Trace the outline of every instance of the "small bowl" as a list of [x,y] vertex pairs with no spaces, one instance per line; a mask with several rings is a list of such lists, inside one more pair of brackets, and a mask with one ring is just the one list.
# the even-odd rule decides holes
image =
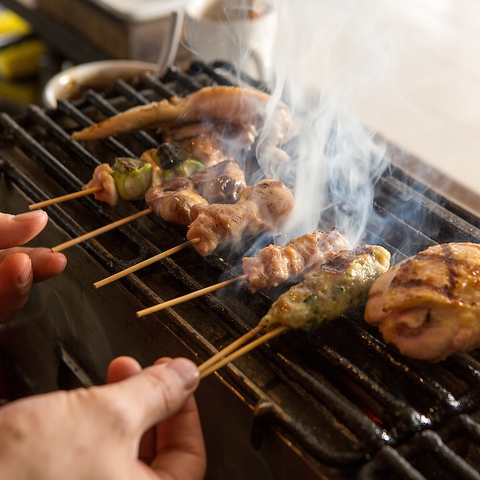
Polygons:
[[43,104],[46,108],[55,109],[57,106],[57,100],[62,99],[73,101],[80,98],[85,90],[92,89],[99,91],[106,89],[118,79],[122,79],[128,82],[133,81],[141,74],[147,72],[154,72],[157,66],[153,63],[130,60],[107,60],[81,64],[58,73],[48,81],[42,93],[42,100]]

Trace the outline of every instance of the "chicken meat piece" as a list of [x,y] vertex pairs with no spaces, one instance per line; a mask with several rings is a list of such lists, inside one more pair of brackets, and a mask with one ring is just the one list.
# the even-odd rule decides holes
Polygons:
[[[283,182],[274,180],[263,180],[245,189],[237,203],[232,205],[218,204],[212,204],[207,207],[200,208],[198,215],[189,227],[187,234],[188,241],[199,237],[200,241],[193,246],[203,256],[211,254],[222,242],[232,238],[238,238],[244,235],[254,235],[264,233],[273,233],[278,231],[286,224],[294,206],[294,199],[292,194]],[[193,210],[199,210],[195,206]]]
[[[195,219],[195,212],[199,212],[198,206],[206,207],[209,203],[202,196],[197,193],[191,180],[183,177],[176,177],[157,186],[152,187],[146,192],[145,199],[148,205],[156,215],[169,222],[187,226]],[[191,209],[196,206],[196,211]]]
[[194,173],[190,178],[195,186],[196,190],[211,203],[236,203],[247,186],[244,174],[238,163],[232,160],[227,160]]
[[[217,122],[206,121],[177,127],[169,128],[164,131],[160,128],[157,133],[162,133],[163,141],[175,141],[180,142],[188,148],[189,143],[194,142],[200,138],[200,146],[205,142],[207,147],[209,140],[216,149],[222,152],[226,155],[230,152],[246,152],[250,151],[258,135],[258,131],[254,125],[238,125],[231,122],[215,121]],[[199,154],[203,154],[200,150]]]
[[350,248],[349,242],[336,229],[328,232],[315,231],[292,239],[287,246],[270,245],[262,249],[253,257],[246,257],[242,260],[243,270],[247,277],[250,289],[253,293],[261,289],[275,287],[288,279],[294,279],[300,276],[305,276],[319,267],[339,252]]
[[92,178],[85,187],[86,189],[100,186],[102,189],[94,193],[95,199],[113,206],[118,202],[119,197],[115,183],[113,176],[112,178],[113,171],[112,167],[107,163],[103,163],[95,168]]
[[228,149],[226,144],[219,139],[211,135],[203,134],[187,141],[181,142],[180,143],[190,155],[205,165],[205,167],[210,167],[227,160],[233,160],[233,156],[230,150]]
[[343,250],[306,277],[303,281],[292,287],[275,301],[269,311],[260,321],[260,325],[271,329],[283,324],[293,329],[307,329],[339,317],[348,311],[361,305],[366,299],[370,288],[376,279],[389,268],[390,258],[389,252],[381,246],[369,245],[351,250]]
[[386,342],[394,344],[402,354],[414,358],[434,362],[439,361],[456,352],[469,350],[480,347],[480,245],[471,243],[448,243],[430,247],[416,255],[398,263],[376,281],[369,294],[365,312],[365,322],[378,326]]
[[128,133],[142,129],[195,123],[209,121],[233,123],[248,131],[253,129],[260,132],[266,124],[267,119],[271,119],[268,130],[264,132],[265,143],[275,145],[282,143],[296,135],[298,131],[298,123],[293,120],[289,108],[282,102],[278,102],[273,112],[266,108],[271,100],[271,95],[256,89],[231,86],[213,86],[201,89],[192,93],[181,99],[177,97],[134,107],[72,134],[72,140],[98,140],[113,135]]

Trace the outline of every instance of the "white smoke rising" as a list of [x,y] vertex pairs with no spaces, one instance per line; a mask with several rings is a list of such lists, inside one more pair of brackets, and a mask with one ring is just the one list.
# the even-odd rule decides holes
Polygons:
[[288,184],[294,179],[293,187],[296,200],[296,209],[286,236],[291,237],[323,227],[321,217],[326,210],[333,211],[335,227],[355,245],[360,239],[371,211],[374,183],[387,164],[385,157],[385,147],[355,114],[362,102],[380,103],[382,87],[386,84],[391,66],[390,57],[391,28],[394,12],[391,1],[357,0],[277,0],[274,7],[278,9],[278,31],[274,58],[275,74],[272,86],[272,104],[283,97],[301,122],[298,146],[292,154],[292,161],[287,164],[270,161],[264,155],[259,160],[266,176],[284,179]]

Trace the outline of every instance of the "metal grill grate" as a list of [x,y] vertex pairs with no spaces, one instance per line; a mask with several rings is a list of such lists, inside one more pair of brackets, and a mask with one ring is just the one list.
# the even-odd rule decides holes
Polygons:
[[[480,366],[477,353],[456,355],[437,365],[428,365],[405,358],[384,345],[377,331],[362,322],[362,308],[349,315],[309,332],[290,332],[222,370],[214,381],[226,382],[252,409],[252,444],[259,448],[272,427],[314,465],[319,478],[463,478],[480,478],[479,467],[480,426],[476,418],[480,403]],[[48,112],[32,105],[26,114],[15,119],[1,113],[2,142],[0,146],[1,170],[5,178],[16,186],[33,202],[79,190],[90,178],[93,168],[103,162],[112,163],[116,156],[136,156],[159,143],[154,132],[142,132],[97,142],[70,142],[70,132],[132,106],[175,95],[184,95],[210,84],[233,84],[230,67],[222,64],[205,65],[195,62],[187,72],[171,69],[163,80],[147,74],[134,86],[119,80],[104,94],[88,91],[83,100],[74,104],[60,100],[58,110]],[[392,253],[395,262],[438,242],[455,241],[480,242],[480,220],[429,190],[420,182],[393,166],[382,177],[377,186],[373,213],[363,241],[382,245]],[[244,287],[231,287],[222,293],[212,294],[158,314],[154,321],[162,322],[192,350],[200,362],[255,325],[272,302],[263,292],[252,296]],[[121,286],[134,295],[140,304],[147,306],[209,285],[234,272],[242,252],[225,252],[202,259],[193,251],[186,251],[121,280]],[[186,231],[151,216],[84,243],[81,247],[110,275],[184,241]],[[68,237],[74,237],[144,208],[144,203],[122,203],[113,208],[86,197],[68,203],[49,207],[49,215]]]

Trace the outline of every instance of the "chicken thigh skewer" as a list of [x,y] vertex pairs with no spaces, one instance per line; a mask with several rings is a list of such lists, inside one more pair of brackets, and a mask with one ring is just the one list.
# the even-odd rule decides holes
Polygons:
[[[337,318],[350,310],[359,306],[366,300],[370,287],[379,276],[387,271],[390,261],[390,254],[382,246],[368,245],[352,250],[343,250],[306,277],[303,281],[292,287],[278,298],[256,327],[246,334],[199,366],[200,377],[204,378],[215,371],[263,343],[291,329],[307,329]],[[257,334],[265,330],[268,332],[242,348],[238,349]]]
[[430,247],[423,252],[399,262],[377,280],[371,288],[365,311],[365,322],[379,327],[385,341],[394,344],[402,354],[414,358],[434,362],[442,360],[452,353],[471,350],[480,346],[480,245],[472,243],[448,243]]

